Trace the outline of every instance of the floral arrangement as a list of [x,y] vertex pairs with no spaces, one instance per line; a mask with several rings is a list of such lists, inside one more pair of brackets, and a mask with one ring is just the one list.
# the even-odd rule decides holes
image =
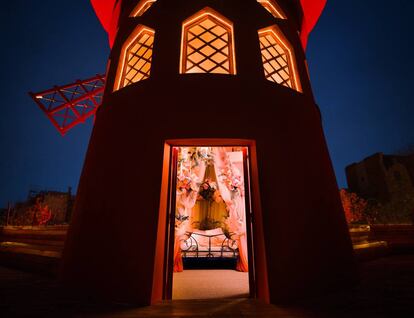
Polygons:
[[[213,156],[209,147],[183,147],[179,153],[178,158],[177,192],[180,193],[189,195],[194,191],[198,191],[200,186],[207,188],[205,194],[206,196],[209,188],[209,181],[202,183],[199,179],[195,173],[191,173],[199,166],[201,161],[203,161],[208,165],[213,164]],[[216,185],[214,188],[217,189]]]
[[207,147],[183,147],[178,155],[178,167],[185,167],[190,170],[199,165],[200,161],[205,161],[206,165],[210,165],[214,162],[212,153],[211,148]]
[[202,199],[209,201],[213,201],[215,197],[215,193],[217,190],[217,184],[210,179],[205,179],[203,183],[200,185],[200,189],[199,194]]
[[176,221],[175,223],[175,227],[178,228],[179,228],[182,223],[189,220],[189,216],[184,215],[177,213],[175,216]]
[[241,175],[237,175],[233,173],[233,171],[230,166],[228,168],[221,170],[221,173],[219,177],[221,178],[221,182],[223,182],[230,191],[231,191],[232,195],[238,195],[243,196],[244,192],[244,186],[243,181]]
[[182,215],[180,214],[176,214],[176,216],[175,216],[177,221],[183,222],[189,219],[189,216]]
[[197,178],[195,175],[188,175],[187,171],[182,171],[177,177],[177,191],[181,193],[186,192],[186,193],[190,193],[192,191],[196,191],[198,187],[198,183],[196,182]]

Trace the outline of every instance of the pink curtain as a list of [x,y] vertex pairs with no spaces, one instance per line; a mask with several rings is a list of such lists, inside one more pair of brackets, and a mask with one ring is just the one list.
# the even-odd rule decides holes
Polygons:
[[183,271],[183,265],[180,245],[182,240],[186,239],[186,233],[192,231],[192,211],[197,199],[200,185],[203,181],[206,169],[206,163],[202,160],[198,160],[197,165],[193,166],[194,163],[188,155],[189,148],[182,147],[180,155],[181,161],[178,168],[177,175],[176,209],[178,215],[178,221],[176,218],[175,232],[174,255],[174,272],[179,272]]
[[214,164],[217,180],[219,190],[221,195],[229,210],[229,215],[227,222],[230,232],[234,233],[233,239],[237,241],[239,252],[239,257],[236,269],[239,271],[246,272],[248,271],[248,260],[245,212],[244,183],[243,176],[239,169],[232,162],[224,147],[213,147]]

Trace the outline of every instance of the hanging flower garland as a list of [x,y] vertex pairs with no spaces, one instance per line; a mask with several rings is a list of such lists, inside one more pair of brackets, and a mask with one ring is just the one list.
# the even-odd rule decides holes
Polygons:
[[224,153],[221,159],[224,164],[224,168],[220,169],[220,174],[218,177],[220,178],[220,182],[224,183],[231,194],[233,199],[236,196],[244,197],[244,184],[243,179],[241,175],[236,173],[237,169],[234,168],[227,154],[228,153]]
[[198,167],[202,161],[207,165],[212,165],[214,162],[213,157],[211,152],[211,148],[207,147],[182,147],[178,155],[178,162],[177,185],[177,192],[180,194],[185,194],[189,195],[192,191],[196,191],[203,183],[192,171]]

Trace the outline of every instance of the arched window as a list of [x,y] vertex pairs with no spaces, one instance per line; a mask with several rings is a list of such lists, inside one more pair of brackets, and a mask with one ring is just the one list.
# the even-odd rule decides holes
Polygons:
[[280,6],[279,6],[275,0],[257,0],[264,8],[276,18],[283,19],[287,19],[287,18]]
[[133,11],[131,13],[129,17],[139,17],[143,15],[157,0],[142,0],[138,2]]
[[118,90],[129,85],[148,78],[150,76],[152,57],[154,39],[155,31],[145,26],[139,25],[125,42],[122,48],[117,71],[114,88],[114,91]]
[[281,31],[277,26],[273,26],[258,31],[264,71],[266,79],[296,90],[300,92],[302,90],[297,70],[294,52],[290,44]]
[[236,74],[235,56],[234,49],[234,42],[233,23],[215,11],[210,8],[205,8],[188,19],[183,23],[182,30],[180,73],[207,73],[230,74]]

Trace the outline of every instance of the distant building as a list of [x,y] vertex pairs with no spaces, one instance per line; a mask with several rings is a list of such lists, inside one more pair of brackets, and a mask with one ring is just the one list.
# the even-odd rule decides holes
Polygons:
[[30,190],[26,201],[22,202],[17,202],[11,210],[8,222],[9,225],[37,225],[38,221],[34,215],[37,208],[40,207],[46,208],[51,214],[49,219],[46,224],[50,225],[57,224],[63,224],[70,223],[75,196],[71,192],[71,188],[69,188],[67,192],[44,190]]
[[346,167],[346,172],[348,187],[351,192],[354,192],[366,199],[375,199],[383,203],[390,202],[396,197],[406,193],[414,193],[414,154],[408,155],[385,155],[382,153],[376,153],[357,163],[354,163]]

